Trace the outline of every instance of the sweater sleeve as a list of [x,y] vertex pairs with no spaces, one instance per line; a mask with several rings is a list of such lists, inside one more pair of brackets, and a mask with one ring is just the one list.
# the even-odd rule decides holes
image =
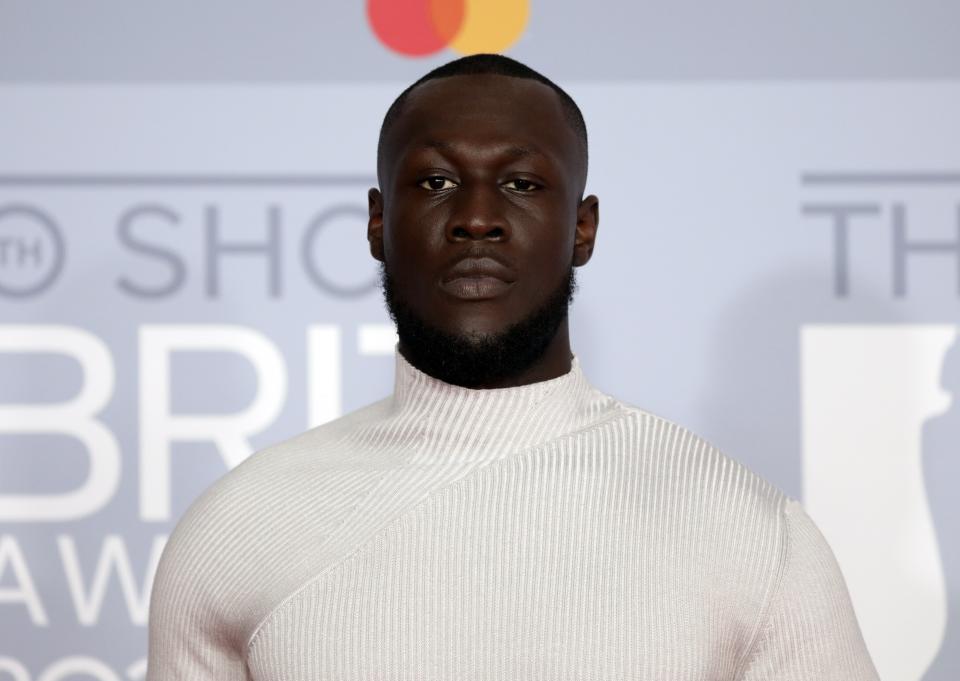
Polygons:
[[865,644],[841,570],[832,551],[822,534],[797,500],[788,499],[784,507],[786,540],[779,585],[773,595],[765,625],[753,648],[741,681],[880,681]]
[[148,649],[146,681],[251,681],[245,659],[224,621],[224,614],[218,604],[226,600],[218,597],[224,579],[209,568],[209,563],[197,549],[198,537],[182,526],[174,531],[161,556],[151,593],[149,616]]

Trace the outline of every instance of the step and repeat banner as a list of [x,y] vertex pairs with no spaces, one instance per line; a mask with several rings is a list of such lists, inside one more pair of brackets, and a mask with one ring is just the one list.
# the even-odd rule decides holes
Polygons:
[[[177,519],[202,490],[253,452],[385,396],[392,390],[394,337],[366,242],[367,189],[375,185],[376,138],[383,113],[407,82],[251,85],[4,85],[0,95],[0,681],[136,680],[144,677],[149,590],[158,557]],[[589,192],[600,197],[600,226],[594,259],[578,272],[580,285],[571,310],[573,345],[589,378],[603,391],[691,428],[804,504],[833,547],[845,575],[866,640],[883,679],[893,681],[953,681],[960,672],[960,332],[960,84],[948,82],[561,82],[583,108],[590,135]]]

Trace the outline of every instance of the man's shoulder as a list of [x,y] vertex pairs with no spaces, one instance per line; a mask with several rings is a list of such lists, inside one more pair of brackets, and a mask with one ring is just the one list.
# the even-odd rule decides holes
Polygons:
[[[255,613],[270,607],[275,596],[271,582],[282,566],[300,558],[319,543],[342,518],[343,509],[356,502],[345,490],[344,480],[350,479],[349,490],[364,489],[365,480],[378,476],[377,466],[359,466],[348,438],[379,422],[390,408],[389,397],[258,450],[206,488],[183,513],[167,541],[158,569],[158,601],[188,601],[205,612],[218,612],[224,603],[244,601],[244,612]],[[231,623],[243,629],[251,622]]]
[[754,611],[763,604],[784,560],[788,538],[805,517],[797,501],[714,443],[692,429],[639,407],[624,405],[628,425],[621,428],[633,438],[624,455],[635,458],[636,464],[619,468],[630,472],[629,488],[634,490],[631,507],[637,518],[637,542],[647,546],[660,546],[664,554],[676,557],[684,570],[691,571],[734,601],[754,604],[743,625],[750,626]]
[[168,542],[170,554],[183,554],[191,559],[215,549],[226,555],[236,549],[248,558],[253,554],[258,540],[284,523],[287,516],[298,514],[313,494],[323,494],[330,478],[347,471],[356,461],[355,453],[346,441],[351,435],[379,421],[389,409],[389,397],[257,450],[206,488],[189,506],[178,521]]
[[[389,411],[391,401],[388,397],[259,449],[212,483],[187,509],[177,527],[177,532],[198,525],[212,529],[222,523],[235,524],[245,518],[256,523],[261,503],[275,506],[280,499],[273,496],[296,482],[307,483],[313,475],[321,475],[325,469],[338,469],[356,459],[355,453],[348,442],[349,438],[365,428],[379,423]],[[197,516],[207,518],[202,524],[191,520]]]
[[737,511],[758,521],[783,523],[787,502],[794,500],[782,490],[737,459],[735,452],[728,452],[695,430],[654,412],[618,400],[619,406],[632,427],[628,454],[640,457],[645,466],[638,469],[638,475],[654,475],[684,498],[697,501],[698,507],[718,510],[717,519],[723,520],[722,512]]

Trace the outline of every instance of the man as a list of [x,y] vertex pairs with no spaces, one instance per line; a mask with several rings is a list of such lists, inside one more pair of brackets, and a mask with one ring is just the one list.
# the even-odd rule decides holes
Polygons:
[[587,134],[577,104],[545,77],[501,55],[476,55],[451,62],[427,74],[401,94],[385,116],[378,151],[378,187],[368,191],[370,253],[381,262],[385,299],[398,331],[395,393],[379,402],[255,453],[193,503],[167,544],[152,593],[148,679],[293,681],[398,679],[475,680],[565,679],[855,681],[877,679],[833,553],[800,505],[688,430],[593,389],[570,347],[566,313],[575,284],[574,268],[588,263],[598,227],[598,198],[584,193],[587,167]]

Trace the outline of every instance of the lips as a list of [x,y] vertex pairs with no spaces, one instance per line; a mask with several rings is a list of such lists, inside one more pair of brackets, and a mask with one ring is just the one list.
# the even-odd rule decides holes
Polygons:
[[516,280],[511,270],[493,258],[487,257],[468,257],[460,260],[451,268],[443,278],[443,282],[447,282],[457,278],[470,278],[493,277],[509,284]]
[[512,270],[493,258],[487,257],[469,257],[459,260],[443,277],[439,286],[450,295],[463,300],[482,300],[497,297],[508,292],[516,280]]

